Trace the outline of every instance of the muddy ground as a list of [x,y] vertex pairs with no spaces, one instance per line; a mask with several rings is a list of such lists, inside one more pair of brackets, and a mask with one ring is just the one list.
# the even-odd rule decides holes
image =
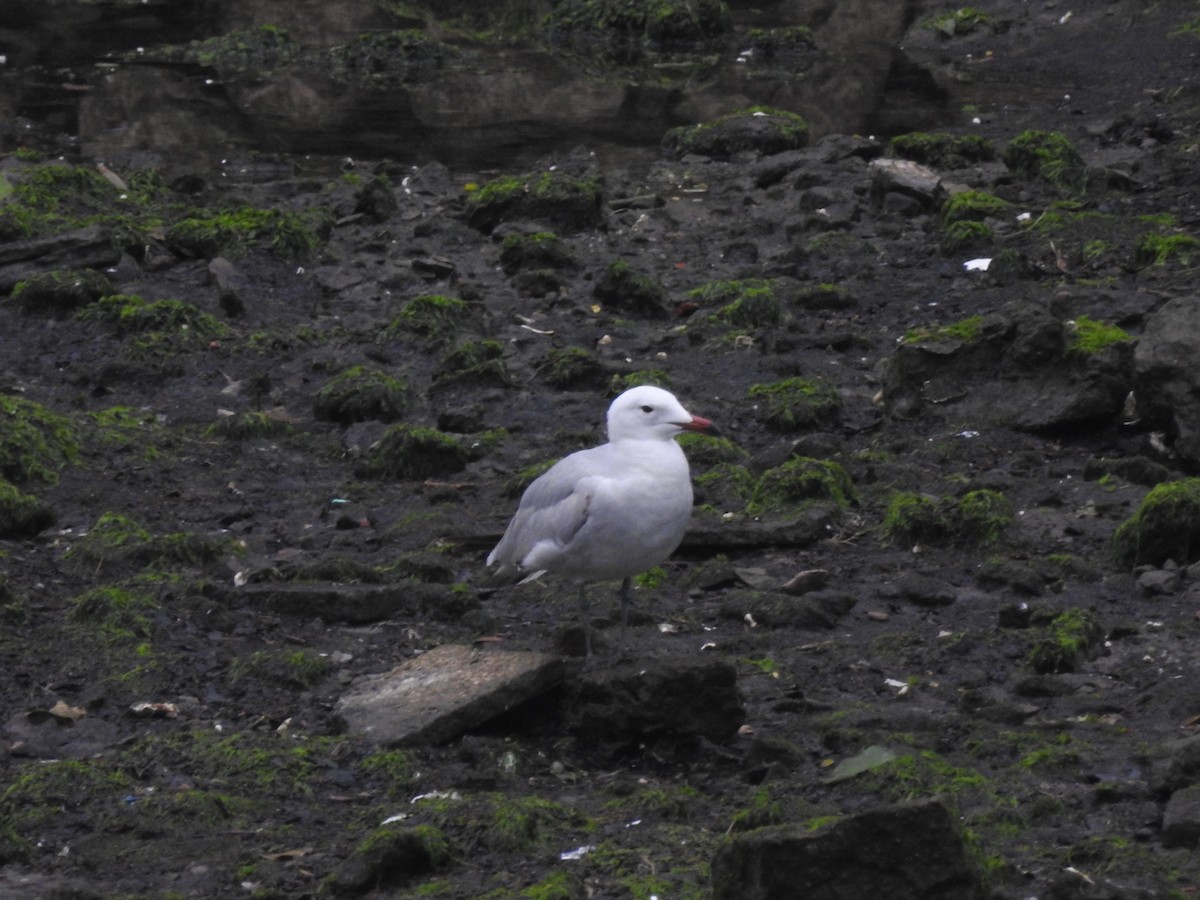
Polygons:
[[[727,159],[568,150],[509,172],[359,158],[352,169],[276,180],[160,179],[129,169],[84,191],[101,205],[283,210],[313,229],[314,244],[273,218],[243,240],[207,243],[163,223],[139,252],[95,264],[110,284],[35,302],[9,285],[0,301],[0,371],[6,448],[33,422],[48,444],[5,464],[5,478],[41,504],[46,518],[1,542],[0,619],[0,897],[300,897],[342,892],[381,897],[706,897],[716,849],[756,826],[814,827],[888,803],[939,796],[954,813],[989,897],[1187,897],[1200,890],[1194,831],[1163,827],[1169,799],[1197,780],[1172,748],[1197,727],[1200,600],[1188,562],[1137,573],[1114,557],[1111,537],[1156,483],[1190,475],[1162,428],[1128,406],[1078,425],[1021,431],[989,418],[972,399],[1005,393],[976,372],[961,391],[897,410],[881,392],[902,340],[1025,301],[1123,328],[1132,343],[1161,304],[1195,292],[1194,254],[1138,255],[1142,233],[1194,236],[1197,220],[1197,4],[1115,2],[1075,11],[1062,4],[990,3],[993,24],[953,36],[912,28],[909,54],[944,86],[948,135],[979,135],[1000,151],[1029,128],[1063,133],[1097,176],[1065,184],[991,160],[937,160],[941,176],[1010,203],[972,243],[950,244],[936,204],[875,194],[868,162],[888,149],[872,136],[814,136],[814,150],[779,170],[749,151]],[[744,717],[716,739],[676,729],[598,739],[570,715],[577,664],[559,687],[467,734],[436,744],[384,749],[346,730],[333,708],[357,680],[449,643],[556,653],[573,646],[574,589],[553,581],[483,592],[484,561],[534,466],[597,441],[608,400],[632,378],[663,382],[730,442],[689,444],[698,489],[695,528],[678,553],[639,588],[626,658],[615,647],[613,586],[590,589],[600,668],[717,657],[734,668]],[[491,233],[470,224],[476,188],[504,173],[531,179],[551,167],[601,185],[601,219],[507,218]],[[947,509],[977,490],[997,491],[1012,510],[991,528],[906,531],[889,515],[899,491],[923,495]],[[832,388],[830,404],[810,421],[780,421],[752,389],[799,375]],[[837,463],[852,487],[778,499],[758,480],[796,458]],[[749,279],[769,279],[781,302],[762,318],[721,313]],[[505,236],[555,231],[559,257],[502,258]],[[331,401],[329,384],[355,366],[400,380]],[[44,147],[4,155],[7,183],[28,181],[53,158]],[[414,325],[415,297],[461,299],[449,318]],[[441,432],[434,451],[405,455],[397,423]],[[895,757],[841,781],[828,774],[872,747]],[[382,830],[411,841],[373,869],[368,845]],[[364,609],[361,591],[377,584],[404,588],[386,611]],[[806,570],[822,571],[815,596],[775,590]],[[1004,252],[1021,263],[1004,275],[963,266]],[[614,260],[646,278],[606,292]],[[317,602],[263,590],[281,584],[321,588]],[[187,305],[154,308],[97,299],[112,294]]]

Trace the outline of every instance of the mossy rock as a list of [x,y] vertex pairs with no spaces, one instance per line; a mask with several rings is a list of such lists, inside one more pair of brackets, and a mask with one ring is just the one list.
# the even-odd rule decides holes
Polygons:
[[450,844],[441,830],[429,825],[408,826],[396,825],[385,825],[365,837],[346,859],[340,863],[322,885],[322,892],[337,896],[358,895],[384,887],[402,885],[447,863],[451,856]]
[[495,340],[466,341],[444,355],[439,362],[434,374],[433,390],[442,390],[452,386],[468,385],[501,387],[511,385],[513,380],[505,364],[505,344]]
[[202,211],[176,222],[168,228],[164,241],[175,251],[184,256],[210,259],[219,255],[241,256],[256,248],[264,248],[285,259],[306,260],[320,243],[319,230],[323,225],[315,216],[307,217],[297,213],[266,208],[240,207],[221,211]]
[[1098,353],[1113,345],[1128,343],[1134,340],[1130,334],[1118,326],[1096,320],[1081,314],[1072,322],[1067,322],[1067,351],[1075,353]]
[[838,509],[843,508],[858,500],[852,480],[844,468],[836,462],[805,457],[797,457],[766,471],[756,485],[747,511],[753,514],[794,510],[818,501],[832,502]]
[[392,338],[405,336],[425,339],[440,344],[446,343],[461,335],[464,329],[483,325],[483,316],[479,309],[461,298],[437,294],[426,294],[409,299],[385,330],[385,337]]
[[970,33],[978,28],[990,26],[991,21],[986,12],[975,7],[961,7],[936,16],[925,23],[925,27],[947,37],[952,37]]
[[794,377],[772,384],[753,385],[748,391],[748,398],[753,405],[756,417],[766,425],[774,430],[786,433],[835,420],[840,413],[841,401],[835,389],[821,378]]
[[470,192],[466,202],[466,221],[474,228],[489,234],[500,222],[525,220],[539,222],[556,230],[569,233],[597,228],[604,223],[603,201],[604,197],[599,180],[593,177],[579,177],[556,170],[544,172],[497,178]]
[[317,418],[347,424],[355,422],[375,420],[390,423],[400,419],[410,405],[410,390],[403,380],[377,369],[355,366],[334,377],[319,389],[314,399],[314,412]]
[[952,223],[966,221],[981,222],[989,218],[997,218],[1007,214],[1011,209],[1011,204],[996,195],[984,191],[974,190],[967,190],[952,194],[944,202],[941,209],[942,223],[947,226]]
[[898,491],[890,495],[881,528],[887,542],[898,541],[906,543],[940,543],[946,540],[950,532],[950,527],[941,498],[908,491]]
[[671,129],[663,138],[663,149],[679,158],[691,154],[726,160],[739,153],[753,151],[765,156],[804,147],[808,144],[809,126],[802,116],[788,111],[766,107],[750,107],[705,123]]
[[784,318],[784,304],[771,279],[749,279],[712,282],[689,291],[685,294],[688,300],[701,304],[706,309],[716,308],[707,318],[709,322],[752,328],[779,326]]
[[538,367],[539,377],[551,386],[560,389],[583,389],[602,386],[607,377],[603,364],[594,353],[578,348],[553,349],[548,351],[543,361]]
[[76,426],[67,418],[51,412],[40,404],[23,398],[0,394],[0,421],[5,422],[0,432],[0,477],[16,482],[22,482],[34,479],[49,483],[57,483],[59,471],[77,459],[81,448],[81,436]]
[[1112,539],[1113,552],[1119,562],[1129,567],[1146,564],[1161,565],[1168,560],[1184,565],[1200,560],[1200,478],[1187,478],[1157,485],[1144,498],[1134,514],[1117,528]]
[[653,0],[631,3],[626,0],[567,0],[555,6],[545,19],[544,26],[552,35],[588,39],[614,50],[637,48],[644,43],[657,44],[693,43],[710,40],[728,33],[733,25],[729,11],[723,0]]
[[942,545],[956,544],[967,545],[993,542],[1001,536],[1014,520],[1011,502],[1001,493],[990,489],[976,489],[958,497],[939,497],[907,491],[897,491],[890,495],[881,528],[885,540]]
[[78,309],[110,292],[111,284],[104,274],[92,269],[69,269],[41,273],[15,285],[12,292],[12,300],[26,312],[38,312],[58,315]]
[[665,291],[657,281],[635,269],[624,261],[615,261],[607,266],[593,289],[593,299],[603,307],[627,312],[637,315],[654,318],[664,318],[668,315]]
[[5,480],[0,479],[0,539],[19,539],[33,537],[54,523],[56,517],[52,510],[33,496],[23,492]]
[[551,232],[538,232],[530,234],[508,234],[501,243],[500,260],[501,267],[505,273],[511,276],[531,269],[535,270],[570,271],[579,268],[579,262],[559,237]]
[[1014,172],[1046,181],[1064,190],[1077,191],[1083,186],[1086,178],[1086,166],[1082,157],[1071,141],[1063,133],[1031,130],[1018,135],[1004,148],[1001,157],[1005,165]]
[[1200,255],[1200,239],[1188,234],[1150,232],[1142,234],[1137,240],[1132,253],[1132,265],[1136,270],[1150,266],[1164,266],[1171,262],[1186,266],[1190,265],[1193,258]]
[[994,236],[991,228],[982,222],[974,221],[955,221],[947,226],[939,242],[939,250],[943,255],[952,256],[968,251],[977,251],[991,246],[994,241]]
[[995,145],[989,140],[977,135],[953,135],[943,132],[912,132],[893,137],[890,142],[890,152],[894,156],[934,167],[951,169],[964,167],[974,163],[996,159]]
[[463,440],[433,428],[414,426],[402,423],[389,428],[377,444],[373,446],[360,472],[368,477],[406,479],[421,479],[455,473],[465,468],[469,455]]
[[205,430],[206,436],[224,438],[230,440],[261,440],[278,438],[291,434],[294,430],[293,424],[284,418],[259,411],[248,411],[234,415],[224,415]]
[[745,465],[727,461],[709,465],[706,470],[693,477],[696,496],[695,501],[698,506],[720,513],[745,510],[753,501],[759,480]]
[[117,294],[101,297],[78,312],[80,320],[102,322],[113,327],[122,334],[162,332],[200,342],[226,337],[229,332],[228,326],[189,303],[172,299],[149,301],[136,295]]
[[156,535],[128,516],[106,510],[70,548],[64,555],[78,565],[97,571],[107,565],[120,565],[174,567],[195,567],[207,565],[220,558],[240,552],[238,540],[227,534],[210,535],[184,531]]
[[1029,655],[1029,664],[1034,671],[1043,674],[1075,672],[1081,664],[1094,657],[1102,650],[1105,633],[1103,626],[1092,612],[1079,609],[1069,609],[1055,616],[1048,625],[1047,634],[1036,642]]

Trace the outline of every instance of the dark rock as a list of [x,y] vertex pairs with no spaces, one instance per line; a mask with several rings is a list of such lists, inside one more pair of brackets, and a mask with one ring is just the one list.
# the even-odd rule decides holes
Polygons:
[[734,838],[717,851],[712,863],[713,900],[839,900],[850,897],[885,897],[889,900],[976,900],[983,897],[979,876],[972,866],[963,841],[948,810],[939,802],[929,801],[914,804],[884,807],[845,819],[816,834],[784,826],[765,828]]
[[668,313],[665,301],[665,291],[657,282],[623,262],[614,262],[607,267],[593,289],[593,298],[602,305],[654,318],[665,318]]
[[959,323],[956,328],[919,330],[899,345],[886,367],[883,382],[885,405],[895,415],[933,414],[937,410],[980,424],[1001,424],[1029,431],[1054,431],[1068,427],[1108,422],[1120,413],[1131,385],[1129,364],[1133,351],[1131,342],[1114,342],[1096,351],[1073,348],[1065,323],[1043,304],[1014,301],[996,313]]
[[208,262],[208,274],[218,289],[218,301],[225,314],[231,318],[239,316],[245,311],[244,294],[247,283],[246,278],[231,261],[223,257],[217,257]]
[[1200,783],[1200,735],[1192,735],[1185,738],[1165,743],[1154,754],[1154,762],[1150,784],[1152,791],[1163,797],[1182,789]]
[[729,740],[744,722],[745,715],[737,690],[735,669],[728,663],[717,659],[663,658],[622,664],[598,671],[584,673],[573,686],[568,703],[569,728],[580,740],[609,746],[635,744],[661,736],[700,736],[717,741]]
[[401,826],[386,826],[368,836],[331,874],[323,886],[328,892],[342,896],[363,894],[378,887],[399,885],[429,872],[449,861],[449,845],[444,835],[437,829],[430,826],[405,827]]
[[855,605],[857,599],[845,593],[829,589],[814,591],[799,597],[784,592],[744,590],[729,591],[723,597],[720,609],[721,617],[743,621],[749,615],[757,625],[772,628],[833,628],[839,619]]
[[738,112],[694,126],[683,126],[668,131],[663,139],[663,149],[679,158],[691,154],[718,159],[728,159],[736,154],[750,151],[765,155],[772,155],[804,147],[808,139],[808,125],[800,115],[780,110],[752,109]]
[[1163,831],[1162,838],[1165,847],[1195,847],[1200,840],[1200,785],[1193,785],[1173,792],[1164,809],[1162,827]]
[[1175,451],[1192,462],[1200,461],[1200,406],[1194,400],[1200,392],[1200,373],[1194,363],[1200,350],[1200,296],[1185,296],[1169,300],[1148,317],[1134,353],[1134,388],[1139,413],[1150,425],[1165,428],[1173,439]]
[[914,605],[933,607],[949,605],[955,601],[957,593],[953,586],[937,578],[910,571],[900,578],[897,585],[901,597]]
[[112,232],[101,224],[47,236],[0,244],[0,292],[9,292],[17,282],[28,279],[39,273],[60,269],[91,269],[114,265],[120,258],[120,251],[115,245]]

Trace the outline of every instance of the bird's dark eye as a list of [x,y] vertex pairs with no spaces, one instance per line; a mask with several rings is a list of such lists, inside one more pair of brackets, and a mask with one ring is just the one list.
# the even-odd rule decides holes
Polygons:
[[642,412],[648,414],[653,412],[653,407],[649,405],[642,405],[640,408]]

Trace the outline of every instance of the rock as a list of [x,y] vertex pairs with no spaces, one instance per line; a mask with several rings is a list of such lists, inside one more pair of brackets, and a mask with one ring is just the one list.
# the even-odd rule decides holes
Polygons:
[[1174,792],[1168,801],[1163,815],[1162,830],[1162,839],[1165,847],[1195,847],[1200,840],[1200,785],[1192,785]]
[[447,862],[450,855],[448,842],[441,831],[430,825],[412,827],[385,826],[370,834],[331,874],[322,887],[336,895],[359,895],[383,885],[402,884],[413,878],[424,874]]
[[1200,296],[1185,296],[1169,300],[1148,317],[1134,353],[1134,389],[1139,412],[1148,425],[1165,428],[1174,441],[1174,450],[1191,462],[1200,461],[1200,405],[1195,401],[1200,392],[1200,373],[1194,363],[1200,350]]
[[1079,330],[1042,304],[1016,300],[995,313],[967,318],[947,326],[913,330],[899,345],[886,365],[883,380],[884,401],[889,414],[903,416],[945,414],[976,425],[1003,425],[1027,431],[1040,432],[1108,422],[1120,414],[1131,385],[1130,361],[1134,348],[1127,335],[1100,346],[1083,345]]
[[787,111],[755,107],[738,111],[698,125],[678,127],[667,132],[663,139],[663,149],[679,158],[691,154],[727,160],[740,152],[754,152],[764,155],[772,155],[805,147],[808,139],[808,125],[801,116]]
[[780,591],[731,590],[724,595],[720,610],[721,617],[744,621],[748,615],[756,626],[775,628],[833,628],[839,619],[853,607],[856,601],[854,597],[838,590],[814,590],[801,597]]
[[1160,795],[1167,795],[1200,782],[1200,734],[1163,744],[1154,754],[1154,762],[1150,783],[1151,790]]
[[941,178],[934,170],[911,160],[890,158],[879,158],[871,161],[868,166],[871,177],[871,194],[879,200],[891,194],[899,194],[918,201],[920,207],[927,210],[937,208],[945,194]]
[[836,900],[847,897],[885,897],[889,900],[975,900],[983,897],[979,876],[970,863],[964,842],[947,808],[937,801],[883,807],[842,820],[827,829],[815,833],[788,826],[763,828],[734,838],[717,851],[712,863],[713,900],[789,900],[798,896],[810,900]]
[[479,650],[459,645],[444,645],[419,656],[384,674],[369,677],[337,701],[335,712],[346,720],[350,730],[385,746],[447,741],[548,690],[562,679],[562,664],[559,658],[538,653]]
[[561,232],[570,233],[602,226],[604,196],[599,180],[593,177],[575,177],[557,170],[496,179],[487,183],[467,197],[466,221],[472,227],[489,234],[502,221],[534,221]]
[[243,295],[247,284],[246,278],[231,261],[219,256],[210,261],[207,268],[209,276],[218,289],[218,301],[225,314],[231,318],[239,316],[245,311]]
[[40,272],[46,272],[56,269],[89,269],[115,265],[120,258],[120,251],[115,247],[112,232],[99,224],[48,236],[13,242],[0,246],[0,292],[7,293],[20,281],[25,280]]
[[584,674],[573,687],[569,703],[569,728],[580,740],[605,744],[638,743],[661,735],[698,735],[716,741],[728,740],[744,722],[745,714],[737,691],[736,673],[732,665],[719,659],[665,658],[641,662],[630,662]]
[[934,607],[951,605],[955,600],[957,593],[953,586],[940,579],[914,572],[903,574],[896,585],[902,599],[919,606]]

